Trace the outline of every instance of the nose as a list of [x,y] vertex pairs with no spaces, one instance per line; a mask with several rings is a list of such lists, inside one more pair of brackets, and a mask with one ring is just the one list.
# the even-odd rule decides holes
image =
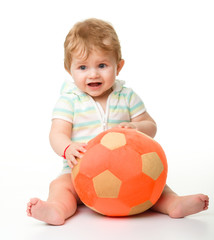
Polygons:
[[95,68],[91,68],[89,73],[89,77],[90,79],[94,79],[98,77],[99,76],[98,72]]

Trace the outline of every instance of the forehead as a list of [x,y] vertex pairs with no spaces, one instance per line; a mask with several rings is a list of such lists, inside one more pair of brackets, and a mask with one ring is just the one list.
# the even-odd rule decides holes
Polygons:
[[72,62],[76,63],[81,62],[92,61],[90,60],[99,61],[113,61],[115,58],[113,54],[112,53],[97,49],[92,49],[90,52],[78,51],[73,54],[72,58]]

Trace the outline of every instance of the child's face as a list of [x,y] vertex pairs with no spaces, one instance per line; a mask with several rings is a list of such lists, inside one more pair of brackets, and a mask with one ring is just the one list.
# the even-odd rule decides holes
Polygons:
[[117,64],[114,56],[105,53],[101,51],[96,51],[92,51],[87,59],[78,57],[74,55],[72,58],[72,62],[70,70],[72,76],[78,88],[84,92],[88,94],[95,99],[108,97],[112,90],[112,87],[115,81],[116,76],[118,75],[124,64],[124,60],[122,60]]

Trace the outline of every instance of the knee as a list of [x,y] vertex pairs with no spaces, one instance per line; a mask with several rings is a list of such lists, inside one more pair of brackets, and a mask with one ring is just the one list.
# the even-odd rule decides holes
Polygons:
[[65,187],[65,183],[60,179],[56,178],[58,179],[54,179],[53,182],[52,180],[49,186],[49,188],[50,190],[54,188],[62,188],[63,187],[64,188]]
[[49,191],[50,191],[55,188],[58,184],[57,180],[55,178],[54,181],[53,179],[49,185]]
[[71,190],[71,188],[72,184],[70,179],[68,178],[60,177],[55,179],[50,183],[49,188],[50,190],[54,188],[63,189]]

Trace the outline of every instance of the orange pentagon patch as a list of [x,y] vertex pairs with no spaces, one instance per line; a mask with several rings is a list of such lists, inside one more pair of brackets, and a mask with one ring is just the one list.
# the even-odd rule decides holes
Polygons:
[[112,132],[111,132],[107,133],[107,134],[102,137],[104,138],[102,138],[100,143],[107,148],[111,150],[113,150],[121,147],[125,145],[126,143],[126,138],[124,134],[122,133]]
[[117,198],[119,193],[121,184],[121,180],[119,179],[108,170],[105,171],[93,178],[93,182],[95,191],[98,197],[105,198]]
[[131,210],[129,214],[130,215],[132,215],[140,213],[145,211],[151,207],[153,205],[151,201],[147,200],[147,201],[141,204],[135,206],[131,208]]
[[146,174],[151,177],[151,178],[155,180],[159,177],[161,173],[164,169],[164,167],[161,160],[156,152],[153,152],[144,154],[141,156],[142,160],[142,172]]

